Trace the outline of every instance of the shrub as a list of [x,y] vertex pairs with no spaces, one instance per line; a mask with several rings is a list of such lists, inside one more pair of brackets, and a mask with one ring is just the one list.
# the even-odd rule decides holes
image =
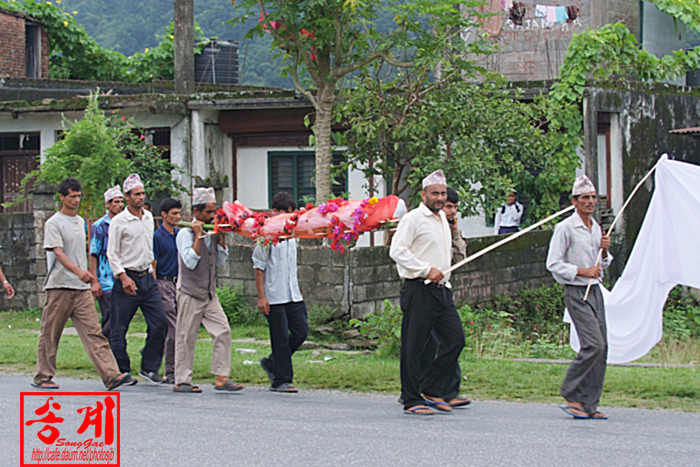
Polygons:
[[231,325],[256,325],[265,324],[265,320],[263,316],[258,310],[251,307],[246,303],[243,294],[243,286],[239,284],[232,287],[228,285],[222,288],[217,289],[217,296],[224,312],[228,320]]
[[663,320],[664,333],[679,339],[697,338],[700,337],[700,303],[694,295],[685,292],[682,286],[677,286],[670,292],[664,307]]
[[350,325],[359,329],[364,336],[369,338],[378,340],[378,347],[380,354],[388,356],[398,356],[400,351],[402,314],[400,307],[392,305],[388,299],[383,302],[383,310],[379,313],[369,313],[363,320],[353,319],[350,321]]

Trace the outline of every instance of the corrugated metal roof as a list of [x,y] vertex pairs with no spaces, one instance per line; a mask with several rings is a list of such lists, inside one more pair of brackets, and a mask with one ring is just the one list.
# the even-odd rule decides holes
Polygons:
[[669,131],[669,133],[674,134],[693,134],[700,133],[700,127],[688,127],[690,128],[678,129]]

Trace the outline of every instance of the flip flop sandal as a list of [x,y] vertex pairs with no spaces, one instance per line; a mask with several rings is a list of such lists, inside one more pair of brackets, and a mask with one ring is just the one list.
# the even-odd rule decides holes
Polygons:
[[284,383],[277,387],[270,387],[270,391],[276,392],[287,393],[297,393],[298,389],[293,386],[289,383]]
[[222,391],[226,391],[233,392],[242,390],[244,387],[243,385],[235,383],[231,380],[227,380],[223,385],[219,386],[215,384],[213,384],[215,390]]
[[[431,416],[436,414],[436,412],[426,406],[415,406],[404,410],[404,414],[408,415],[425,416]],[[419,413],[418,410],[429,410],[429,412]]]
[[573,409],[584,412],[581,408],[574,406],[569,405],[563,406],[564,405],[560,406],[559,406],[564,412],[576,419],[589,419],[593,418],[588,414],[584,415],[577,414],[571,411],[571,409]]
[[469,399],[459,399],[458,397],[459,401],[458,402],[450,403],[449,404],[451,407],[456,408],[462,408],[467,406],[471,404],[473,400]]
[[597,411],[592,414],[591,413],[589,418],[595,420],[607,420],[608,418],[608,416],[595,416],[598,415],[604,415],[600,412]]
[[59,389],[59,385],[52,381],[53,380],[48,380],[37,384],[33,382],[29,384],[32,385],[30,386],[41,389],[46,389],[55,390]]
[[128,383],[131,378],[129,373],[125,373],[122,377],[121,379],[116,379],[119,377],[115,377],[114,381],[112,383],[108,388],[107,386],[107,390],[111,391],[118,388],[126,383]]
[[439,411],[445,413],[451,413],[452,411],[450,404],[446,402],[439,401],[435,401],[428,399],[424,399],[426,405]]
[[195,393],[199,394],[202,393],[202,389],[197,386],[194,386],[190,384],[184,383],[181,384],[173,387],[173,391],[175,392],[184,393]]

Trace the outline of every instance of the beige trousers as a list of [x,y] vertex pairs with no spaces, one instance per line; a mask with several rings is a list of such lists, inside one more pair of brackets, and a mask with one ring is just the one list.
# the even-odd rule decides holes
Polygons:
[[53,378],[56,373],[56,355],[59,342],[67,321],[71,317],[76,330],[91,361],[106,386],[110,386],[120,373],[117,363],[113,355],[108,341],[101,332],[94,299],[90,290],[50,289],[47,293],[47,300],[42,312],[40,334],[38,344],[36,374],[34,378],[34,384],[40,384]]
[[231,347],[232,347],[230,326],[216,295],[210,300],[200,300],[177,290],[177,307],[178,313],[175,344],[175,385],[191,384],[195,349],[200,324],[202,324],[212,337],[213,341],[211,372],[216,375],[229,377],[231,365]]

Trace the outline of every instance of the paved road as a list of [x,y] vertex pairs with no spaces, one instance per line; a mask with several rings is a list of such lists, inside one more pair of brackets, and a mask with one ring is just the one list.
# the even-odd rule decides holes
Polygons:
[[[310,390],[294,395],[272,393],[261,387],[246,388],[242,393],[220,394],[205,386],[203,395],[174,394],[169,387],[141,384],[121,390],[121,444],[122,466],[174,465],[229,466],[489,466],[700,466],[700,414],[628,409],[605,409],[611,418],[606,421],[572,420],[554,405],[496,402],[476,402],[469,408],[455,413],[424,418],[404,415],[394,396],[354,394],[331,391]],[[19,465],[19,393],[32,390],[29,376],[0,375],[0,406],[4,421],[0,426],[0,467]],[[58,379],[62,391],[103,391],[101,384],[94,380],[74,380]]]

